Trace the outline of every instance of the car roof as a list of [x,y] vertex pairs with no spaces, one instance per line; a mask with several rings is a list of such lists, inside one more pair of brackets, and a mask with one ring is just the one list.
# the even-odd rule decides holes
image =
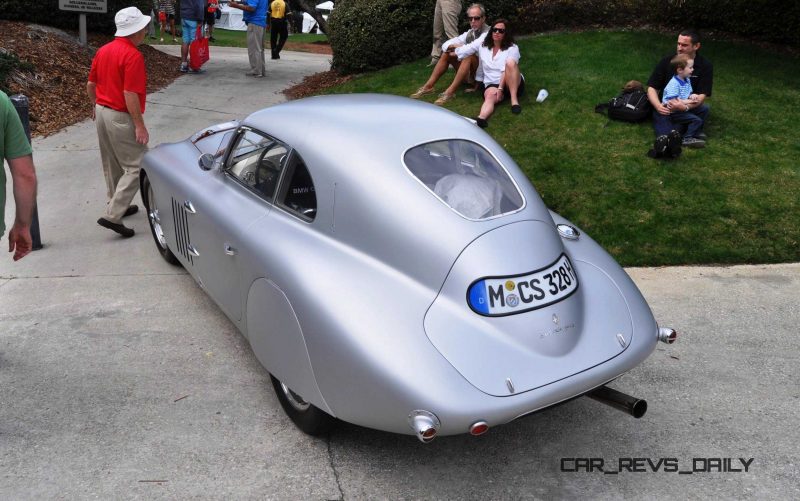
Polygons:
[[[329,157],[350,154],[355,151],[365,153],[377,165],[397,165],[406,150],[416,145],[442,139],[458,138],[474,141],[485,146],[495,154],[499,148],[492,139],[473,123],[461,116],[440,107],[402,97],[376,94],[348,94],[342,95],[319,96],[285,103],[254,112],[244,120],[244,124],[265,132],[295,148],[303,155],[316,154]],[[336,164],[347,171],[353,166],[345,162],[332,162],[328,167],[336,169]]]

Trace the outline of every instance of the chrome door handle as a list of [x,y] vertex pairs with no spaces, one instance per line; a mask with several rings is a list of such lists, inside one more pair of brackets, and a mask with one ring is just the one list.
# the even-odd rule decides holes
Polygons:
[[193,245],[189,244],[187,247],[188,252],[193,256],[195,257],[199,257],[201,255],[200,254]]
[[195,215],[196,211],[191,201],[187,200],[186,200],[183,205],[187,211]]
[[224,246],[224,251],[226,255],[231,256],[235,256],[237,253],[236,249],[226,242]]

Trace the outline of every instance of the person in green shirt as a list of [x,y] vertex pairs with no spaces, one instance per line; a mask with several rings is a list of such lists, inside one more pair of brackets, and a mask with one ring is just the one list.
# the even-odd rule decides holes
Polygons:
[[[32,156],[32,150],[16,110],[8,97],[4,92],[0,91],[0,154],[7,161],[12,178],[14,199],[16,208],[15,220],[8,234],[9,246],[9,252],[14,252],[13,261],[21,259],[32,250],[32,240],[30,232],[30,228],[36,197],[36,176]],[[5,225],[4,221],[5,211],[6,177],[4,168],[0,168],[0,238],[5,233]]]

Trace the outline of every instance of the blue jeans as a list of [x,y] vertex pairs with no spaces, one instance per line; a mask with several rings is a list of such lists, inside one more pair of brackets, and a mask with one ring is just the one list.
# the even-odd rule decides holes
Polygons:
[[697,133],[701,132],[710,110],[709,105],[703,104],[702,105],[689,111],[681,112],[675,112],[669,115],[662,115],[656,111],[653,111],[653,125],[656,136],[665,135],[673,130],[677,130],[685,137],[696,137]]

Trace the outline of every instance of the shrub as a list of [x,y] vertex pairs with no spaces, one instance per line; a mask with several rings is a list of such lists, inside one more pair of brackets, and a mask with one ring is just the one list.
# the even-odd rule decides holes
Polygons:
[[421,19],[430,19],[435,5],[435,0],[342,0],[337,3],[329,18],[329,39],[333,54],[332,67],[341,73],[351,73],[377,69],[420,58],[430,51],[431,43],[431,22],[420,22]]
[[7,51],[3,49],[0,49],[0,90],[9,95],[8,80],[14,71],[25,71],[29,72],[33,70],[33,66],[29,63],[21,61],[16,54]]
[[[5,0],[0,0],[0,10],[3,14],[3,19],[13,21],[23,21],[77,31],[79,23],[79,12],[67,11],[62,11],[58,9],[59,4],[58,0],[43,0],[39,2],[24,2]],[[115,30],[114,16],[117,11],[125,7],[136,6],[147,16],[153,6],[151,0],[107,0],[107,12],[103,14],[87,13],[86,18],[88,31],[113,34]]]

